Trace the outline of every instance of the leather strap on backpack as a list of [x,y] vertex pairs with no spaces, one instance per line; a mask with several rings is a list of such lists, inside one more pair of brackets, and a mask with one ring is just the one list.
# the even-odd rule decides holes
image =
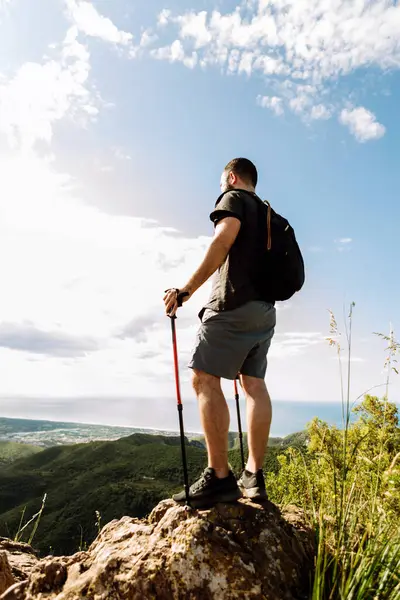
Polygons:
[[271,251],[272,244],[271,223],[272,210],[271,207],[270,203],[268,201],[264,201],[264,202],[267,206],[267,249]]
[[263,204],[267,205],[267,250],[271,250],[272,246],[271,220],[272,216],[272,209],[270,203],[266,200],[263,201],[261,198],[259,198],[255,192],[250,192],[249,190],[245,190],[238,188],[234,190],[228,190],[222,193],[219,197],[215,205],[216,206],[224,195],[225,194],[231,191],[235,191],[244,192],[248,194],[255,199]]

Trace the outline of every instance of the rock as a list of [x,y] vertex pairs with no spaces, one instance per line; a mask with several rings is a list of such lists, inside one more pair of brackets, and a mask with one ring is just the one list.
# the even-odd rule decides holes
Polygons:
[[39,560],[33,548],[28,544],[20,542],[15,542],[7,538],[0,537],[0,595],[12,585],[21,581],[26,580],[33,568]]
[[9,563],[7,558],[7,554],[4,552],[0,552],[0,593],[2,593],[6,590],[15,582],[15,578],[13,577]]
[[309,574],[313,566],[314,544],[314,533],[306,527],[302,512],[294,508],[285,513],[269,502],[259,505],[244,499],[234,504],[220,504],[209,510],[194,510],[178,505],[171,500],[165,500],[156,507],[146,520],[127,517],[109,522],[87,550],[68,557],[46,557],[36,565],[26,581],[15,584],[1,596],[0,600],[124,600],[296,600],[308,598]]

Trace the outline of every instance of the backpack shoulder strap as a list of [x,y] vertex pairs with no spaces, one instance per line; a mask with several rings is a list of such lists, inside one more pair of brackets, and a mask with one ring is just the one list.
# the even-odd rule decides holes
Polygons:
[[272,243],[271,220],[272,216],[272,208],[269,202],[266,200],[263,201],[258,195],[247,190],[240,189],[236,190],[246,193],[262,205],[267,208],[267,249],[271,251]]
[[268,201],[264,201],[264,202],[267,206],[267,250],[271,250],[272,244],[271,222],[272,211],[272,207]]

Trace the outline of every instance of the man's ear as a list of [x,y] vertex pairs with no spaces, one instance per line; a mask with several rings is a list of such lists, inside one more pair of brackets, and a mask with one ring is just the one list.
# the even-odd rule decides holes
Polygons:
[[238,179],[236,174],[232,171],[229,174],[229,181],[231,185],[235,185],[237,183]]

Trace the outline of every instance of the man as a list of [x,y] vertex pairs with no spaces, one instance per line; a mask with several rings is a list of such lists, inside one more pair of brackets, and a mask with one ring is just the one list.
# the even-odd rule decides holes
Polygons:
[[[258,177],[256,168],[250,160],[239,157],[229,162],[222,173],[220,184],[222,193],[210,217],[215,227],[214,237],[200,266],[179,292],[188,294],[182,300],[187,301],[202,284],[216,271],[210,299],[199,315],[201,321],[192,358],[189,366],[193,371],[193,386],[198,399],[200,414],[208,452],[208,465],[200,479],[190,487],[189,497],[193,507],[212,507],[215,503],[234,501],[243,495],[258,500],[267,498],[262,468],[272,417],[271,401],[264,381],[267,364],[266,356],[273,336],[276,319],[275,306],[262,300],[257,288],[257,267],[266,234],[266,222],[261,217],[260,200],[255,193]],[[228,465],[228,450],[229,410],[221,388],[220,378],[234,380],[238,373],[245,394],[247,410],[247,435],[249,454],[245,469],[238,483]],[[166,313],[174,316],[178,306],[176,290],[168,290],[164,298]],[[177,502],[185,502],[185,491],[173,496]]]

